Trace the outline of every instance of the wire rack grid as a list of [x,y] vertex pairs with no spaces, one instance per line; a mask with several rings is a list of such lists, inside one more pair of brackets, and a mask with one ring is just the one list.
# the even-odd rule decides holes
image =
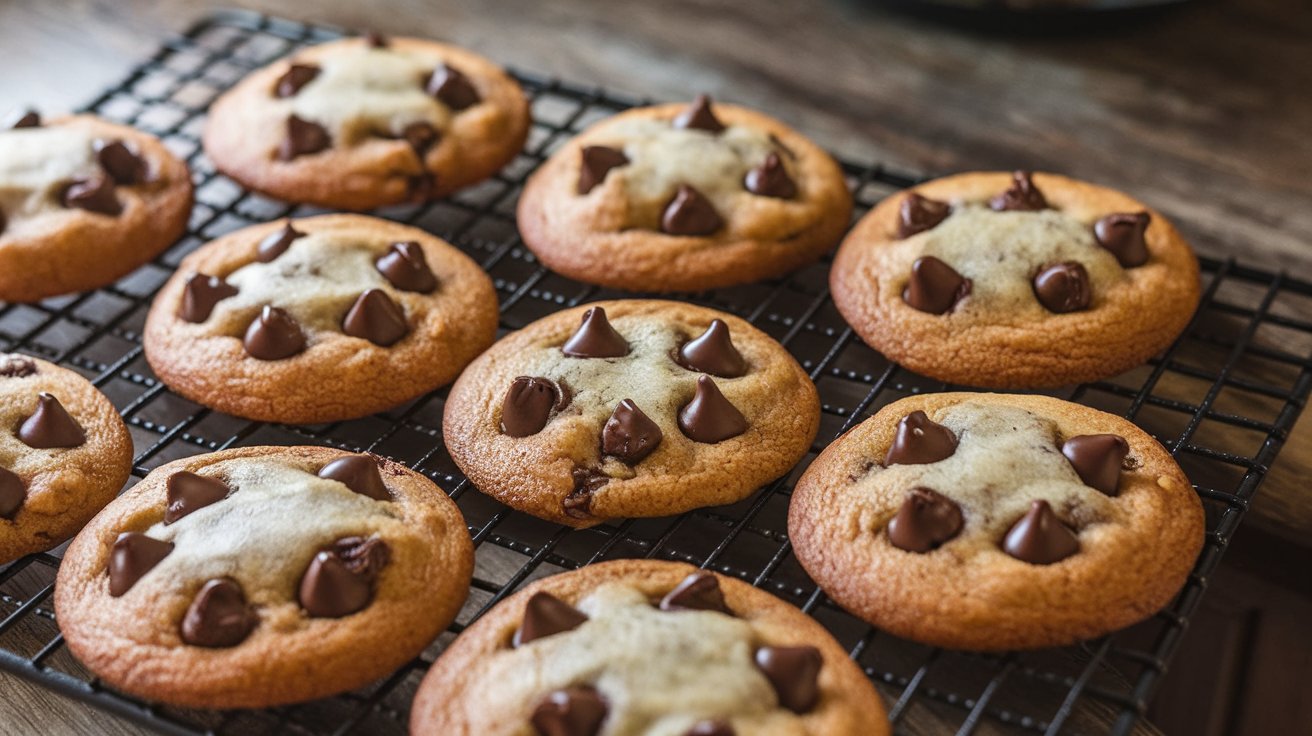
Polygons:
[[[108,288],[31,305],[0,304],[0,351],[20,351],[61,363],[89,377],[120,409],[138,449],[133,472],[138,478],[172,459],[239,445],[311,443],[389,455],[434,479],[460,506],[477,547],[476,573],[467,603],[453,626],[417,659],[369,688],[312,703],[257,711],[206,712],[141,702],[104,688],[69,655],[54,620],[51,597],[61,549],[0,566],[0,669],[164,734],[304,734],[403,733],[411,697],[426,668],[455,634],[526,581],[604,559],[646,557],[687,561],[750,582],[799,606],[827,626],[882,691],[899,733],[1132,733],[1143,713],[1223,552],[1312,388],[1312,283],[1223,262],[1204,260],[1204,303],[1184,335],[1162,356],[1119,377],[1049,393],[1132,418],[1164,442],[1194,481],[1208,513],[1206,545],[1185,587],[1169,607],[1137,627],[1064,649],[985,655],[928,648],[875,630],[841,610],[808,578],[792,556],[784,527],[790,489],[802,467],[832,439],[882,406],[906,395],[953,388],[906,371],[862,344],[838,314],[827,292],[828,259],[780,280],[687,296],[688,300],[740,315],[775,337],[795,355],[819,386],[824,412],[816,446],[797,470],[737,504],[662,519],[628,520],[575,532],[512,511],[474,490],[446,455],[439,432],[444,390],[364,419],[309,427],[254,423],[219,414],[174,395],[153,376],[141,355],[140,334],[151,298],[182,257],[209,239],[256,222],[318,212],[252,195],[217,173],[199,149],[199,132],[209,103],[246,73],[302,46],[339,37],[345,31],[234,11],[212,16],[162,48],[86,109],[158,135],[192,166],[198,197],[187,236],[159,258]],[[516,70],[531,99],[535,125],[525,151],[496,177],[441,202],[390,208],[379,215],[419,226],[448,239],[484,265],[500,293],[503,331],[513,330],[564,306],[625,294],[576,283],[543,269],[520,244],[513,220],[514,202],[527,175],[563,142],[588,124],[643,101]],[[861,214],[880,199],[920,178],[876,165],[844,164]]]

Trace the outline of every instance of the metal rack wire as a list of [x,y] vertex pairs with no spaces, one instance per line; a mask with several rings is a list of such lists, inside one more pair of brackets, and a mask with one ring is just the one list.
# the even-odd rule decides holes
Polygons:
[[[1312,283],[1222,262],[1204,261],[1204,303],[1186,332],[1164,355],[1125,375],[1051,393],[1132,418],[1162,440],[1189,473],[1207,510],[1207,543],[1184,589],[1167,609],[1137,627],[1071,648],[985,655],[931,649],[877,631],[838,609],[796,564],[785,533],[786,507],[797,470],[738,504],[663,519],[630,520],[575,532],[519,514],[476,492],[457,470],[441,443],[442,390],[372,418],[315,426],[268,425],[217,414],[174,395],[155,379],[141,355],[140,332],[152,296],[185,254],[218,235],[255,222],[315,213],[245,192],[217,173],[199,150],[200,127],[210,101],[246,73],[301,46],[338,37],[345,32],[242,12],[224,12],[171,41],[86,109],[156,134],[192,165],[198,198],[187,237],[156,260],[109,288],[32,305],[0,304],[0,351],[21,351],[62,363],[92,379],[119,407],[135,439],[135,476],[176,458],[242,444],[322,444],[389,455],[436,480],[461,507],[479,553],[469,601],[450,631],[393,676],[360,691],[301,705],[257,711],[204,712],[149,704],[106,690],[70,656],[56,627],[50,599],[61,549],[0,567],[0,669],[163,733],[403,733],[411,697],[425,669],[456,633],[527,580],[608,558],[647,557],[683,560],[746,580],[800,606],[828,627],[882,691],[900,733],[1130,733],[1144,711],[1231,536],[1312,389]],[[514,200],[526,176],[558,145],[595,120],[644,101],[516,71],[533,102],[534,126],[526,151],[499,175],[444,202],[386,209],[381,215],[423,227],[453,242],[483,264],[500,292],[503,330],[512,330],[558,308],[621,294],[573,282],[547,271],[520,245],[513,221]],[[820,434],[808,460],[842,431],[902,395],[949,388],[892,364],[864,345],[842,321],[827,293],[827,260],[780,280],[685,297],[747,318],[787,346],[817,382],[824,406]],[[845,164],[860,213],[918,177],[875,166]]]

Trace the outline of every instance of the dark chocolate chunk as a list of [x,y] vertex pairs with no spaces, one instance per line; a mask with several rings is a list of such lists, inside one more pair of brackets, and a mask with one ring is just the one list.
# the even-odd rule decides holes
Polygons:
[[120,597],[133,587],[137,581],[149,572],[174,550],[174,543],[158,540],[139,532],[124,532],[117,537],[111,548],[107,571],[109,579],[109,592],[112,597]]
[[547,422],[553,409],[558,411],[568,405],[568,397],[562,387],[547,378],[522,376],[513,380],[502,402],[501,431],[510,437],[526,437],[540,432]]
[[301,606],[310,617],[338,618],[363,610],[374,598],[374,581],[390,559],[390,548],[381,539],[373,538],[348,537],[336,541],[331,548],[317,553],[303,575],[298,590],[298,599]]
[[512,646],[517,648],[536,640],[572,630],[588,621],[590,617],[556,597],[546,592],[537,592],[526,603],[521,625],[513,635]]
[[943,261],[933,256],[924,256],[914,261],[908,285],[903,293],[903,299],[912,308],[932,314],[944,314],[952,310],[956,304],[970,293],[973,281],[964,277]]
[[1042,193],[1034,184],[1031,173],[1026,171],[1016,171],[1012,173],[1013,182],[1010,188],[990,200],[989,204],[990,208],[996,211],[1037,211],[1049,208],[1048,204]]
[[684,236],[699,236],[710,235],[722,227],[723,221],[710,201],[690,185],[680,185],[675,196],[664,208],[661,220],[661,230],[665,233]]
[[38,372],[36,362],[25,356],[16,354],[6,355],[0,354],[0,377],[13,378],[19,378],[29,376]]
[[4,467],[0,467],[0,518],[12,519],[25,500],[26,490],[23,480],[16,474]]
[[317,153],[331,147],[331,137],[325,128],[317,123],[305,120],[293,114],[288,117],[286,124],[286,136],[280,145],[278,152],[279,159],[283,161],[290,161],[300,156]]
[[1145,235],[1151,219],[1147,212],[1110,214],[1099,219],[1094,226],[1094,233],[1098,244],[1113,254],[1122,267],[1128,268],[1140,266],[1147,262],[1149,255]]
[[6,127],[13,129],[40,127],[42,121],[39,113],[30,109],[25,111],[9,121]]
[[305,237],[306,233],[298,231],[293,227],[291,220],[287,220],[282,230],[276,231],[264,237],[257,246],[256,259],[262,263],[269,263],[276,259],[289,249],[294,240]]
[[293,63],[284,74],[279,77],[275,85],[275,96],[279,98],[285,98],[294,96],[306,85],[319,76],[321,70],[319,66],[310,64],[299,64]]
[[629,164],[629,160],[622,151],[612,148],[601,146],[586,146],[581,149],[581,164],[577,190],[580,195],[589,193],[594,187],[603,182],[611,169]]
[[563,344],[562,351],[566,356],[584,358],[608,358],[623,357],[629,353],[629,344],[614,328],[608,320],[604,308],[595,307],[585,310],[578,330]]
[[419,158],[423,159],[427,152],[440,141],[441,136],[437,129],[431,124],[426,122],[415,122],[405,126],[400,135],[411,147]]
[[217,303],[238,293],[238,288],[229,284],[221,278],[200,273],[194,273],[186,279],[179,317],[185,321],[193,323],[202,323],[208,319]]
[[951,213],[951,207],[948,203],[927,198],[915,192],[911,192],[902,200],[899,211],[898,237],[904,239],[925,231],[932,229],[944,221]]
[[588,686],[573,686],[568,688],[551,692],[536,706],[531,717],[532,724],[538,736],[597,736],[608,711],[607,703],[595,688]]
[[188,608],[181,623],[181,638],[187,644],[211,648],[223,648],[235,646],[245,640],[258,623],[258,616],[248,604],[240,585],[230,578],[215,578],[205,583]]
[[713,573],[698,572],[689,575],[660,601],[659,608],[665,611],[695,610],[704,611],[714,611],[730,614],[717,578]]
[[460,111],[479,103],[481,97],[468,77],[456,69],[445,64],[436,68],[428,80],[426,86],[426,91],[454,111]]
[[170,524],[199,509],[217,502],[227,497],[231,489],[222,480],[182,470],[170,476],[167,482],[167,504],[164,519],[165,524]]
[[385,501],[391,500],[391,496],[383,480],[375,457],[367,454],[358,454],[341,457],[328,463],[318,473],[318,477],[337,481],[342,483],[353,492],[378,500]]
[[349,309],[342,323],[343,332],[347,335],[364,339],[383,347],[390,347],[406,336],[410,330],[403,310],[382,289],[372,288],[362,293]]
[[367,31],[364,35],[364,39],[367,46],[371,48],[378,49],[387,48],[390,42],[388,38],[382,34],[375,31]]
[[1087,309],[1091,300],[1091,288],[1088,273],[1082,264],[1073,261],[1054,264],[1043,269],[1034,277],[1033,288],[1036,298],[1047,310],[1056,313],[1065,313]]
[[1067,458],[1080,478],[1085,484],[1113,497],[1117,495],[1123,461],[1129,452],[1129,445],[1123,437],[1113,434],[1096,434],[1071,437],[1062,446],[1063,455]]
[[957,438],[948,428],[929,419],[923,411],[917,410],[905,416],[898,424],[893,443],[886,454],[884,461],[884,465],[903,464],[927,464],[937,462],[950,457],[955,451],[957,444]]
[[573,518],[586,519],[591,517],[590,507],[595,493],[608,483],[610,477],[595,470],[583,468],[576,468],[573,472],[574,487],[569,495],[562,499],[562,509],[565,514]]
[[933,490],[925,487],[913,487],[896,515],[887,524],[888,538],[894,546],[904,550],[921,553],[933,550],[956,536],[964,525],[963,515],[958,504]]
[[745,175],[744,186],[749,192],[762,196],[784,199],[790,199],[796,196],[797,192],[796,184],[789,175],[777,153],[771,151],[761,165],[752,169]]
[[249,355],[259,360],[278,360],[290,357],[299,353],[305,348],[306,340],[297,322],[285,311],[279,308],[266,305],[259,316],[251,322],[244,336],[244,346]]
[[713,111],[711,98],[705,94],[699,94],[691,104],[677,115],[673,121],[673,127],[681,129],[690,129],[703,130],[713,133],[718,133],[724,130],[725,126],[718,120]]
[[698,378],[694,398],[680,410],[678,417],[679,427],[687,437],[698,442],[713,444],[742,434],[748,427],[747,421],[740,411],[724,396],[709,376],[703,375]]
[[39,449],[70,448],[83,445],[86,440],[85,432],[78,422],[73,418],[55,396],[46,392],[41,392],[38,396],[36,411],[21,424],[18,434],[19,438],[28,446]]
[[147,161],[121,140],[107,141],[98,139],[94,144],[98,162],[116,184],[127,186],[143,183],[149,178]]
[[414,241],[392,243],[388,252],[378,259],[375,263],[376,268],[385,279],[395,287],[404,291],[420,293],[431,293],[437,286],[437,279],[427,263],[425,254],[419,243]]
[[1080,545],[1076,534],[1055,515],[1047,501],[1034,500],[1030,509],[1006,534],[1003,545],[1004,551],[1016,559],[1035,564],[1051,564],[1071,556],[1080,550]]
[[823,665],[823,657],[817,648],[810,646],[782,647],[767,647],[758,648],[754,658],[757,666],[769,681],[776,693],[780,706],[797,713],[807,712],[815,705],[819,698],[818,676]]
[[736,736],[736,732],[729,722],[721,720],[702,720],[697,722],[685,732],[684,736]]
[[630,399],[624,399],[617,406],[605,424],[602,431],[602,454],[613,456],[631,465],[639,462],[656,449],[663,437],[660,427],[652,420]]
[[699,336],[682,345],[677,352],[675,358],[680,365],[691,370],[702,372],[725,378],[733,378],[741,376],[746,373],[747,365],[745,359],[733,344],[728,326],[721,319],[714,319],[705,331]]
[[76,179],[66,185],[61,196],[61,202],[66,207],[80,209],[109,216],[116,216],[122,213],[122,206],[117,197],[113,180],[107,176],[98,176],[88,179]]

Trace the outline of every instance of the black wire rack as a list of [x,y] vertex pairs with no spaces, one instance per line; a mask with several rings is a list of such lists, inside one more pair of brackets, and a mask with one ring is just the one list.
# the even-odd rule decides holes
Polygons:
[[[249,422],[210,411],[167,391],[144,362],[139,336],[151,298],[183,257],[207,240],[252,223],[317,212],[252,195],[218,174],[199,149],[200,128],[211,100],[247,73],[302,46],[341,37],[345,31],[234,11],[214,15],[164,47],[86,109],[157,135],[191,165],[198,195],[188,234],[168,252],[111,287],[32,305],[0,304],[0,347],[59,362],[87,376],[118,405],[136,443],[135,477],[173,459],[239,445],[318,444],[390,455],[437,481],[460,506],[478,551],[470,599],[453,625],[426,652],[387,678],[359,691],[300,705],[255,711],[199,712],[143,702],[106,689],[69,655],[55,622],[50,598],[62,548],[0,567],[0,669],[165,734],[273,734],[403,733],[414,689],[434,657],[470,622],[529,580],[604,559],[642,556],[686,561],[740,578],[794,603],[826,625],[880,689],[899,733],[1133,733],[1182,636],[1217,563],[1312,389],[1312,283],[1225,262],[1204,260],[1204,302],[1186,332],[1165,354],[1121,376],[1050,393],[1131,418],[1164,442],[1194,481],[1207,511],[1207,543],[1183,590],[1165,610],[1136,627],[1072,647],[1019,653],[977,654],[924,647],[876,630],[842,611],[806,576],[792,555],[784,525],[791,486],[803,466],[742,502],[668,518],[623,521],[576,532],[514,512],[471,488],[442,446],[440,427],[444,390],[370,418],[317,426],[287,426]],[[441,202],[384,209],[377,214],[425,228],[454,243],[484,265],[500,293],[503,331],[513,330],[559,308],[622,294],[574,282],[546,270],[522,247],[513,221],[514,202],[527,175],[559,145],[592,122],[644,101],[519,71],[515,75],[532,99],[534,126],[526,150],[496,177]],[[687,296],[688,300],[743,316],[776,338],[795,355],[818,385],[823,406],[820,434],[807,462],[841,432],[898,397],[951,388],[893,365],[854,336],[829,299],[826,260],[780,280]],[[861,214],[884,196],[919,179],[875,165],[844,164]]]

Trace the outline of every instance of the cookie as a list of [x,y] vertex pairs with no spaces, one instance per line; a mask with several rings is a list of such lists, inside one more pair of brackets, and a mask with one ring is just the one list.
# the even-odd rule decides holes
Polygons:
[[790,127],[761,113],[735,105],[713,104],[703,95],[691,105],[669,104],[629,110],[597,123],[559,149],[529,179],[518,206],[518,225],[525,243],[546,266],[573,279],[609,287],[645,291],[689,291],[746,283],[779,276],[818,259],[836,243],[850,220],[852,203],[841,168],[828,154]]
[[816,390],[806,373],[780,344],[742,319],[703,307],[658,300],[625,300],[594,303],[552,314],[501,340],[471,364],[453,386],[444,408],[444,442],[454,461],[478,489],[512,507],[546,520],[581,528],[618,518],[674,515],[695,508],[737,502],[790,469],[809,449],[818,429],[820,407]]
[[529,106],[519,85],[493,62],[466,50],[425,40],[371,36],[339,40],[304,49],[247,76],[213,104],[203,135],[203,149],[219,170],[248,188],[279,199],[333,208],[358,210],[441,197],[487,178],[509,163],[522,149],[529,127]]
[[157,256],[185,232],[193,200],[193,188],[187,167],[154,136],[84,114],[42,121],[36,113],[28,113],[0,130],[0,301],[31,302],[48,297],[93,289],[109,284]]
[[964,393],[913,396],[888,405],[829,446],[803,474],[792,495],[787,529],[799,562],[835,602],[879,628],[918,642],[960,649],[995,650],[1064,645],[1105,634],[1147,618],[1167,604],[1184,583],[1203,545],[1204,517],[1201,503],[1172,457],[1152,437],[1120,417],[1046,396]]
[[113,688],[150,700],[203,708],[261,707],[306,700],[360,687],[389,673],[415,656],[452,621],[466,597],[472,573],[473,545],[456,505],[431,481],[401,465],[379,457],[316,447],[251,447],[186,458],[160,467],[106,508],[69,546],[58,573],[55,601],[58,624],[74,656]]
[[476,263],[445,242],[421,230],[362,215],[328,215],[249,227],[219,238],[186,257],[154,301],[144,329],[145,354],[155,374],[177,393],[213,409],[256,420],[301,423],[336,421],[382,411],[448,383],[494,339],[498,319],[497,298],[491,281]]
[[877,736],[890,732],[882,704],[870,682],[823,627],[796,608],[744,582],[677,562],[623,560],[602,563],[540,580],[503,601],[467,629],[434,664],[419,687],[411,714],[411,734],[537,734],[541,736],[581,736],[647,734],[666,736],[800,735],[823,736]]
[[1201,297],[1196,257],[1171,223],[1158,213],[1120,192],[1054,174],[966,173],[935,180],[885,199],[856,225],[836,255],[830,277],[834,300],[846,320],[869,345],[910,370],[951,383],[998,388],[1053,386],[1100,379],[1135,367],[1171,344],[1188,323]]

